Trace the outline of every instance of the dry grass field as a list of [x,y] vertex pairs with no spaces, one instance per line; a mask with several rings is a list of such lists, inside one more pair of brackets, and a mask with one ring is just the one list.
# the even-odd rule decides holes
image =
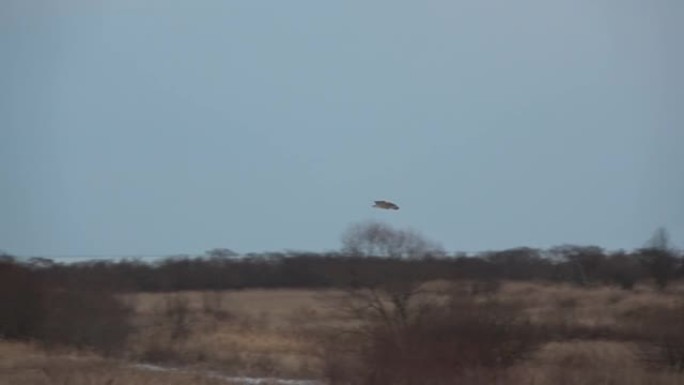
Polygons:
[[[326,335],[346,322],[340,318],[335,298],[342,293],[284,289],[211,292],[192,292],[156,294],[146,293],[126,295],[122,299],[135,308],[135,332],[128,342],[125,357],[116,361],[74,351],[47,351],[34,345],[0,341],[0,384],[22,385],[45,384],[211,384],[228,382],[197,373],[213,371],[239,376],[309,379],[325,379],[330,357],[326,357]],[[477,298],[492,298],[519,306],[535,325],[569,332],[551,340],[547,340],[524,360],[493,376],[485,370],[473,370],[468,380],[459,383],[481,384],[486,383],[544,385],[684,385],[684,372],[679,372],[649,358],[648,341],[636,341],[620,337],[643,327],[640,316],[655,310],[679,307],[684,299],[684,286],[673,286],[663,293],[643,285],[630,292],[611,287],[583,288],[569,285],[525,282],[509,282]],[[433,282],[426,286],[425,300],[438,300],[445,292],[469,294],[461,283],[456,290],[448,282]],[[188,369],[193,372],[157,372],[130,367],[132,362],[149,362]]]
[[206,375],[189,373],[153,371],[134,368],[125,363],[108,360],[82,352],[64,351],[54,351],[48,352],[31,344],[0,342],[0,385],[93,385],[97,384],[108,385],[122,384],[139,385],[180,385],[191,384],[204,385],[227,384],[227,381],[216,379]]
[[222,292],[191,292],[168,294],[138,294],[125,298],[135,306],[137,318],[136,322],[138,331],[130,343],[130,359],[138,361],[155,361],[168,364],[189,366],[197,368],[226,371],[236,375],[267,376],[293,378],[316,378],[320,372],[320,359],[314,334],[306,332],[325,326],[332,318],[321,298],[326,294],[313,291],[283,289],[279,290],[253,290]]

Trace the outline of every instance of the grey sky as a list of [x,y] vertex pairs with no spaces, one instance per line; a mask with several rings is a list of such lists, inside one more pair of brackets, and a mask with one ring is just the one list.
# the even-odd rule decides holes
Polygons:
[[[316,251],[338,249],[342,232],[352,223],[372,219],[420,231],[451,250],[469,251],[523,246],[546,247],[563,243],[594,244],[612,249],[640,247],[657,226],[667,226],[674,241],[684,247],[684,75],[684,2],[679,0],[299,1],[62,0],[3,0],[0,11],[0,249],[20,255],[115,255],[197,253],[218,246],[244,252],[295,249]],[[392,199],[401,210],[388,212],[370,208],[374,199]]]

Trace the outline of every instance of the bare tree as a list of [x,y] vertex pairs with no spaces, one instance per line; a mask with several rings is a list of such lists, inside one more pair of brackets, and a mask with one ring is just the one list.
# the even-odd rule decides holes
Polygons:
[[667,229],[663,227],[658,227],[651,237],[646,243],[646,248],[667,251],[671,249],[670,241],[670,237]]
[[394,263],[380,263],[372,268],[366,264],[364,271],[356,270],[357,275],[364,274],[364,277],[353,277],[354,284],[349,291],[349,295],[364,311],[364,316],[372,315],[389,329],[393,329],[406,323],[409,319],[414,297],[420,293],[419,289],[425,278],[412,263],[418,259],[446,255],[441,246],[410,229],[397,229],[385,223],[372,221],[352,225],[343,235],[343,251],[349,255],[360,257],[381,257],[394,259]]
[[445,253],[441,246],[411,229],[396,229],[389,225],[381,222],[370,221],[352,225],[344,234],[342,239],[344,252],[352,255],[368,257],[413,258],[435,256],[443,256]]
[[343,252],[352,257],[381,257],[376,260],[357,260],[358,268],[352,267],[352,275],[349,286],[346,291],[346,302],[343,307],[349,316],[366,321],[373,325],[394,333],[404,328],[415,314],[418,307],[415,299],[421,292],[420,287],[425,279],[420,269],[416,269],[415,263],[421,258],[445,255],[443,249],[436,243],[411,230],[396,229],[387,224],[378,222],[364,222],[352,225],[342,236]]
[[647,243],[645,248],[640,249],[638,252],[642,263],[654,280],[658,288],[662,290],[666,288],[671,280],[674,276],[678,262],[676,254],[669,241],[669,234],[665,228],[660,227],[654,233]]

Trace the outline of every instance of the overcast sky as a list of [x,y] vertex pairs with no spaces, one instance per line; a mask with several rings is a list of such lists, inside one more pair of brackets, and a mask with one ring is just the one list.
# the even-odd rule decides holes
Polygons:
[[[684,1],[676,0],[263,1],[201,0],[2,0],[0,10],[0,249],[21,256],[196,254],[215,247],[227,247],[243,253],[292,249],[315,251],[339,249],[341,234],[350,224],[371,219],[419,231],[450,250],[478,251],[522,246],[545,247],[562,244],[593,244],[611,249],[640,247],[658,226],[667,226],[675,243],[684,248]],[[390,199],[402,208],[397,212],[370,208],[374,199]]]

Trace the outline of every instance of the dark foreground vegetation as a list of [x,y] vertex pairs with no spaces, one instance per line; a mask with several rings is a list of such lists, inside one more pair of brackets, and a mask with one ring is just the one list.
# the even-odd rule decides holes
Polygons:
[[[666,293],[684,278],[683,254],[667,245],[666,233],[659,231],[645,247],[637,250],[608,252],[595,246],[560,246],[545,250],[519,248],[471,255],[448,255],[435,244],[412,232],[394,229],[384,224],[370,223],[353,227],[344,236],[344,248],[339,252],[322,254],[297,252],[236,255],[226,250],[214,250],[198,257],[175,257],[152,263],[137,260],[95,261],[66,264],[38,258],[21,261],[6,255],[0,261],[0,339],[38,341],[46,346],[70,346],[110,355],[124,355],[128,338],[137,333],[131,305],[121,298],[141,292],[213,291],[281,288],[314,289],[337,293],[326,302],[337,314],[334,322],[301,332],[319,345],[320,376],[333,384],[388,384],[517,383],[508,369],[523,362],[548,343],[567,341],[613,341],[638,345],[642,362],[667,370],[684,372],[684,304],[681,292],[666,306],[643,306],[615,315],[620,319],[613,325],[579,322],[574,318],[540,319],[524,301],[507,299],[501,288],[503,282],[541,282],[546,285],[592,289],[614,286],[627,296],[640,286],[655,287],[655,293]],[[170,296],[159,324],[170,324],[169,345],[186,340],[192,333],[193,315],[186,301]],[[214,322],[225,323],[236,322],[232,314],[211,301],[204,301],[203,316],[213,315]],[[177,358],[157,337],[155,349],[142,355],[149,360],[166,361]],[[577,298],[554,299],[560,313],[574,314]],[[449,282],[444,288],[430,288],[433,282]],[[195,360],[209,360],[205,353]]]

